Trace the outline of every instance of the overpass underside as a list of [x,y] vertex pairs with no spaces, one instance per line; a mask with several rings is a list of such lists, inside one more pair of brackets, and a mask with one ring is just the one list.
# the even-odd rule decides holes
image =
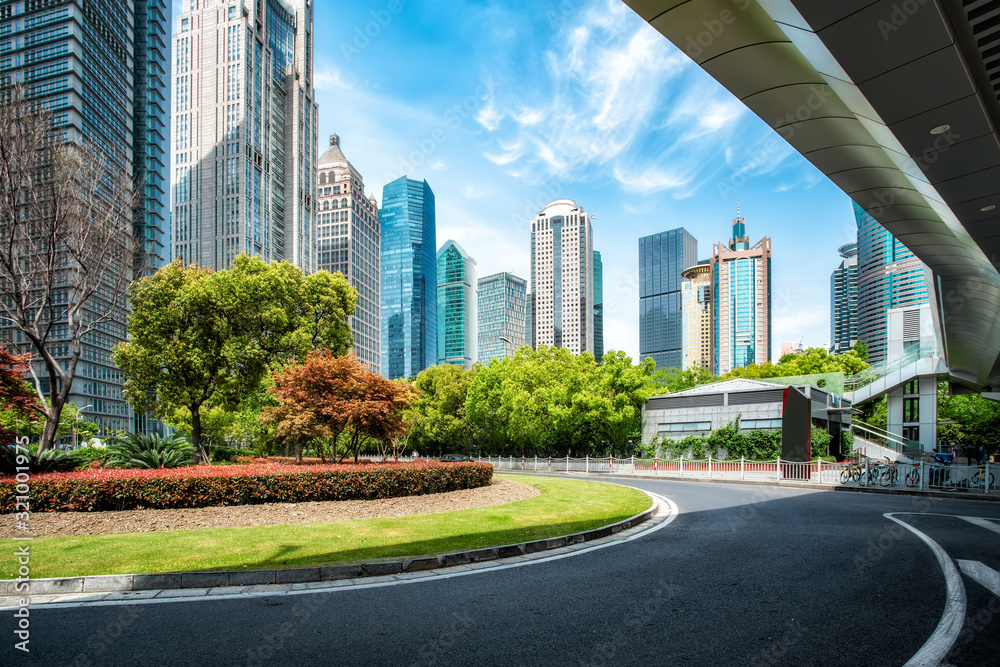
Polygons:
[[928,281],[936,327],[952,382],[974,390],[1000,390],[1000,144],[996,130],[1000,123],[1000,0],[625,0],[626,4],[710,74],[918,256],[929,267]]

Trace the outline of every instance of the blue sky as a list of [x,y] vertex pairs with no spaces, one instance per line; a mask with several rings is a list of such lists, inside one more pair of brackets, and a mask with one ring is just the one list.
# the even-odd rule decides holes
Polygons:
[[837,246],[856,240],[850,199],[730,94],[618,0],[519,1],[421,0],[354,2],[316,1],[315,71],[320,109],[320,152],[333,132],[380,202],[382,185],[402,174],[427,181],[436,194],[438,247],[452,237],[477,260],[479,276],[505,270],[529,279],[530,219],[551,199],[569,196],[594,215],[595,246],[604,259],[605,346],[638,357],[638,237],[682,226],[699,240],[699,257],[709,257],[712,243],[728,240],[739,199],[752,241],[768,234],[773,240],[773,356],[776,360],[782,342],[804,337],[807,346],[829,342],[829,275],[838,264]]

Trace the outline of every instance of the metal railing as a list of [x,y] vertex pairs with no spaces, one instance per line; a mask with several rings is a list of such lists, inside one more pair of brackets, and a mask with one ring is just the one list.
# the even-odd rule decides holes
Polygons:
[[901,455],[915,459],[919,457],[923,450],[920,443],[866,423],[854,420],[850,427],[850,432],[865,441],[893,451]]
[[939,349],[935,346],[918,346],[906,352],[900,357],[892,361],[872,366],[855,375],[844,377],[844,392],[852,392],[873,383],[886,376],[922,359],[935,357],[939,355]]
[[[702,459],[654,459],[603,457],[598,458],[544,457],[479,457],[473,460],[490,464],[500,471],[581,473],[585,475],[624,474],[645,477],[708,479],[814,483],[818,485],[849,484],[864,486],[880,486],[900,489],[907,487],[923,490],[963,491],[993,493],[999,491],[995,478],[1000,473],[999,466],[988,462],[978,466],[952,465],[896,463],[898,474],[894,483],[881,484],[878,476],[866,478],[866,483],[860,484],[854,475],[846,474],[858,469],[875,473],[888,466],[888,462],[867,458],[860,461],[838,463],[819,460],[803,462],[780,460],[759,460],[742,458],[738,460]],[[913,483],[907,484],[907,473]]]

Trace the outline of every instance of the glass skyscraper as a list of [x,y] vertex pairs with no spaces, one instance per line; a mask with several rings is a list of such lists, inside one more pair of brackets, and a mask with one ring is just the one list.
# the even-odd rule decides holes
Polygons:
[[929,299],[922,262],[908,249],[865,211],[855,203],[854,211],[858,232],[858,306],[858,339],[867,345],[869,363],[876,364],[885,361],[887,345],[887,313],[889,309],[925,303]]
[[[37,100],[52,114],[51,122],[56,141],[91,142],[102,150],[112,168],[133,179],[140,192],[134,212],[132,232],[141,242],[134,260],[133,274],[148,274],[162,266],[167,255],[166,238],[168,223],[166,154],[168,135],[165,110],[169,99],[167,72],[170,51],[166,41],[170,9],[163,0],[96,0],[92,2],[0,2],[0,82],[24,81],[27,98]],[[145,419],[135,419],[121,395],[121,372],[110,362],[110,350],[125,337],[124,316],[99,326],[99,332],[84,339],[70,400],[85,410],[82,418],[96,423],[102,431],[146,429]],[[70,345],[58,342],[49,349],[64,365],[70,362]],[[54,293],[51,298],[55,304],[65,295]],[[43,391],[48,391],[48,379],[42,379]]]
[[492,359],[512,356],[515,351],[525,343],[527,281],[509,273],[502,272],[480,278],[478,282],[478,362],[487,365]]
[[639,275],[640,279],[639,326],[640,359],[651,357],[659,368],[681,368],[683,364],[681,290],[683,279],[682,274],[685,269],[697,263],[697,240],[683,227],[639,238]]
[[830,280],[830,319],[831,323],[830,340],[831,351],[835,354],[843,353],[851,349],[858,339],[858,248],[855,242],[840,247],[838,251],[843,259],[839,267],[832,272]]
[[593,251],[594,313],[594,354],[596,362],[600,364],[602,360],[604,352],[603,327],[603,266],[600,251]]
[[435,365],[436,354],[437,280],[435,202],[434,194],[426,181],[417,181],[403,176],[383,187],[383,202],[379,213],[382,249],[381,298],[381,352],[382,374],[389,379],[414,377],[425,368]]
[[186,262],[225,270],[238,254],[259,255],[266,261],[285,260],[307,272],[316,270],[316,212],[315,199],[318,147],[318,114],[313,85],[313,1],[309,0],[257,0],[242,3],[188,2],[177,20],[178,31],[174,37],[173,155],[174,159],[172,253]]
[[722,375],[733,369],[753,364],[762,364],[771,360],[771,240],[767,236],[751,247],[743,217],[733,219],[733,235],[728,244],[714,244],[710,263],[712,274],[712,328],[714,373]]
[[437,252],[437,364],[449,363],[462,366],[468,370],[477,359],[477,272],[475,260],[467,254],[459,244],[449,239]]

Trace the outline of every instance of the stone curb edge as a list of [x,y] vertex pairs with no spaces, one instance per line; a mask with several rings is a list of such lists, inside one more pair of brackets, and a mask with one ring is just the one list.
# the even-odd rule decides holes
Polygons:
[[786,488],[807,489],[819,491],[831,491],[913,496],[957,500],[1000,501],[1000,493],[992,494],[979,493],[922,491],[905,488],[896,489],[846,486],[839,484],[821,484],[802,482],[781,482],[762,480],[746,480],[719,478],[671,477],[661,477],[649,475],[632,475],[621,473],[600,473],[596,475],[570,474],[562,472],[503,470],[498,470],[495,474],[532,475],[570,477],[599,481],[603,478],[612,479],[695,482],[721,484],[732,484]]
[[532,541],[411,559],[316,567],[256,570],[108,575],[101,575],[30,580],[30,592],[16,591],[18,580],[0,580],[0,596],[51,595],[82,593],[103,593],[206,588],[276,584],[292,584],[322,582],[416,572],[527,555],[608,537],[645,522],[655,514],[660,502],[651,496],[654,505],[645,511],[619,522],[587,531]]

